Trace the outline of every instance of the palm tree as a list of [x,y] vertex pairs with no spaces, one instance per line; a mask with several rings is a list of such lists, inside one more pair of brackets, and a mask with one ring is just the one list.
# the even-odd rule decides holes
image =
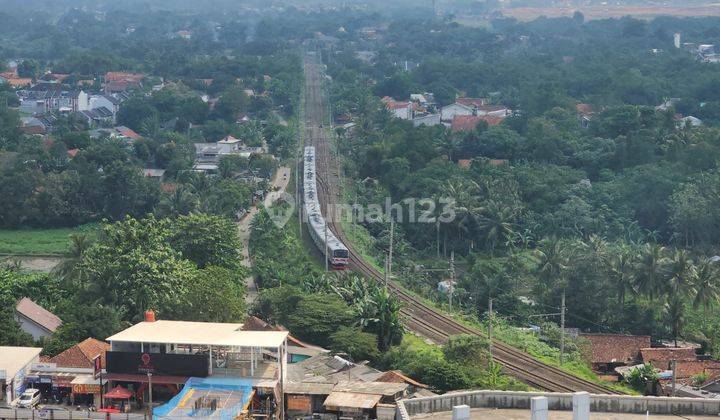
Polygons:
[[558,239],[554,237],[543,241],[535,252],[538,263],[538,275],[541,282],[547,287],[559,286],[564,289],[566,286],[566,276],[569,264],[569,259],[567,250],[564,244]]
[[53,272],[61,278],[68,285],[73,282],[80,280],[82,276],[82,272],[79,268],[79,265],[85,253],[91,246],[93,242],[86,234],[74,234],[70,236],[70,245],[68,249],[63,255],[62,261],[53,269]]
[[693,307],[696,309],[702,305],[704,311],[703,322],[704,328],[706,324],[707,314],[708,310],[712,303],[720,301],[720,287],[718,283],[720,279],[720,274],[717,269],[714,262],[708,258],[703,258],[698,263],[692,279],[692,288],[694,292]]
[[666,248],[655,243],[647,243],[642,249],[636,270],[635,279],[635,290],[639,293],[643,293],[653,300],[658,296],[658,292],[665,286],[665,281],[667,278],[667,265]]
[[692,284],[695,268],[688,252],[680,249],[673,252],[668,264],[668,281],[667,288],[670,293],[681,294],[688,291],[688,289]]
[[635,256],[631,249],[626,244],[621,244],[619,249],[609,258],[608,265],[608,275],[614,286],[618,299],[618,304],[624,308],[626,292],[631,289],[635,281],[633,267]]
[[665,312],[668,322],[671,326],[671,330],[674,341],[675,347],[677,347],[677,340],[682,334],[682,329],[683,329],[685,320],[684,315],[684,305],[683,298],[677,294],[672,294],[666,303],[665,308]]
[[490,255],[493,256],[494,251],[499,243],[505,243],[514,233],[515,220],[517,215],[516,209],[510,206],[504,205],[494,200],[490,200],[483,211],[478,225],[484,237],[487,248],[490,250]]
[[158,205],[158,212],[164,216],[171,216],[186,215],[195,210],[198,206],[198,200],[196,196],[184,186],[179,186],[169,195],[163,196]]

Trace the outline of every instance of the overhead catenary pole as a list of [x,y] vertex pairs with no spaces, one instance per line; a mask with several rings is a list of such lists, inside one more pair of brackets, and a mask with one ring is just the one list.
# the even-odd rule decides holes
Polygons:
[[324,222],[324,237],[325,253],[324,251],[325,259],[325,272],[329,272],[329,266],[328,245],[328,229],[327,220],[325,217]]
[[386,269],[385,274],[385,287],[387,290],[387,286],[392,274],[392,262],[393,254],[394,220],[392,219],[392,215],[390,215],[391,219],[390,221],[389,250]]
[[453,249],[451,252],[450,265],[450,269],[451,277],[449,287],[449,291],[448,295],[449,301],[449,309],[452,310],[452,302],[454,290],[455,276],[454,252],[454,250]]
[[295,190],[296,204],[298,215],[298,220],[299,236],[302,241],[302,219],[303,205],[303,201],[300,195],[299,179],[300,177],[300,158],[304,157],[302,144],[300,145],[300,149],[298,152],[299,156],[298,156],[296,164],[295,183]]
[[565,339],[565,316],[566,306],[565,301],[566,295],[564,287],[563,289],[561,299],[561,310],[560,315],[561,319],[560,334],[560,366],[564,363]]
[[493,298],[489,296],[488,309],[489,314],[488,323],[488,331],[489,347],[489,351],[490,361],[493,362],[493,348],[492,344],[493,336]]
[[439,217],[436,222],[436,240],[437,256],[438,260],[440,257],[440,224]]

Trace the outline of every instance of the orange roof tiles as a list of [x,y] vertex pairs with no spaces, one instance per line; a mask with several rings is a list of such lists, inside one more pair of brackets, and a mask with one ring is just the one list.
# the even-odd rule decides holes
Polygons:
[[588,104],[584,103],[577,103],[575,107],[578,112],[583,115],[588,116],[594,114],[594,112],[592,106]]
[[105,366],[105,352],[110,350],[110,344],[93,338],[87,338],[87,339],[73,346],[50,359],[52,363],[56,363],[58,367],[75,368],[93,368],[93,359],[100,354],[102,366]]
[[495,126],[500,124],[504,119],[503,117],[485,116],[463,115],[455,115],[451,124],[451,130],[454,132],[469,132],[474,130],[481,121],[485,121],[490,126]]
[[671,360],[686,361],[693,361],[697,359],[695,349],[691,348],[642,348],[640,352],[643,362],[653,364],[656,368],[661,368],[661,365],[666,367]]
[[139,83],[145,76],[145,75],[137,73],[123,72],[107,72],[105,76],[105,82],[122,82]]
[[455,102],[456,103],[466,106],[473,107],[473,106],[478,107],[478,108],[483,106],[486,105],[486,99],[484,98],[457,98]]
[[400,383],[406,383],[413,386],[420,388],[427,388],[428,386],[417,381],[405,375],[399,370],[392,370],[386,372],[379,377],[375,379],[375,382]]
[[651,341],[651,336],[642,336],[611,334],[581,334],[580,337],[587,340],[590,344],[591,358],[592,363],[597,364],[613,363],[620,364],[634,363],[639,357],[641,349],[650,347]]
[[696,361],[678,361],[676,365],[676,374],[678,378],[689,378],[704,373],[714,376],[720,374],[720,361],[711,360],[701,361],[694,360]]

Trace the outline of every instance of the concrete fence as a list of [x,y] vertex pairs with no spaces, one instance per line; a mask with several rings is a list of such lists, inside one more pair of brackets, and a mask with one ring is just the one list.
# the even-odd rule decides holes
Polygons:
[[16,408],[18,409],[0,409],[0,420],[30,419],[31,420],[124,420],[147,420],[146,414],[132,414],[124,413],[112,414],[99,412],[63,410],[46,410],[42,409],[36,410]]
[[[530,410],[532,397],[546,397],[549,411],[573,411],[573,393],[518,392],[512,391],[471,391],[399,401],[396,413],[397,420],[410,420],[412,416],[425,413],[446,412],[451,412],[453,407],[466,405],[472,408],[501,408]],[[720,400],[710,399],[688,398],[649,397],[614,395],[589,395],[589,404],[590,412],[622,413],[669,415],[708,415],[717,416],[720,412]]]

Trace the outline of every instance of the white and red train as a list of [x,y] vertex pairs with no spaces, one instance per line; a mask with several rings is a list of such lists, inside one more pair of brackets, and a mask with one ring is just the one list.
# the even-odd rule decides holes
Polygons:
[[334,270],[343,270],[347,268],[349,261],[349,252],[347,248],[334,234],[329,228],[322,214],[317,192],[316,165],[316,155],[314,147],[305,147],[304,152],[304,179],[303,183],[304,205],[304,209],[308,222],[308,230],[313,241]]

